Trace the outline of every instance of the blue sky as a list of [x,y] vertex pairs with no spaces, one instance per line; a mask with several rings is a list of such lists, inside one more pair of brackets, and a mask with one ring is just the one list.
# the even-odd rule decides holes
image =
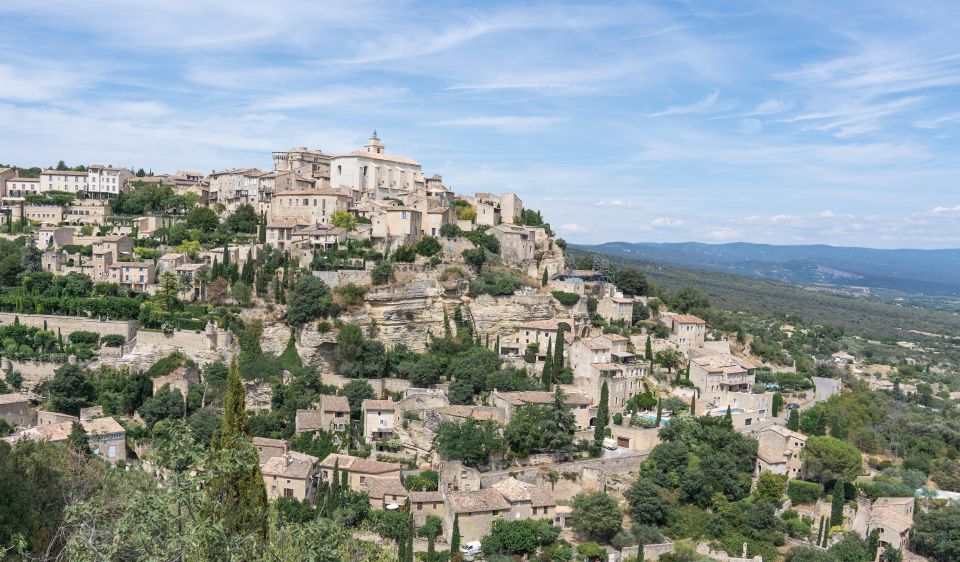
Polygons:
[[458,191],[515,191],[570,241],[737,241],[932,248],[960,247],[960,2],[819,2],[811,1],[587,3],[323,2],[187,0],[141,3],[127,0],[49,1],[0,4],[0,162],[24,166],[96,162],[169,171],[247,166],[270,167],[270,151],[304,145],[335,152],[356,149],[377,128],[389,151],[419,159],[427,174],[439,173]]

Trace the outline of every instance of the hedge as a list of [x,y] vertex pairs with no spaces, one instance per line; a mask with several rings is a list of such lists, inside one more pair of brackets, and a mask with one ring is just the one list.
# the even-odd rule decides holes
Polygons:
[[122,346],[125,341],[124,336],[119,334],[110,334],[102,336],[101,340],[102,344],[108,347],[118,347]]
[[555,299],[565,306],[571,306],[575,305],[579,302],[580,296],[575,293],[571,293],[563,291],[553,291],[552,294]]
[[96,344],[99,340],[99,334],[88,331],[75,331],[69,334],[69,341],[75,344]]
[[801,480],[793,479],[788,482],[787,490],[787,494],[793,505],[808,504],[814,503],[821,494],[822,488],[819,483],[805,481]]

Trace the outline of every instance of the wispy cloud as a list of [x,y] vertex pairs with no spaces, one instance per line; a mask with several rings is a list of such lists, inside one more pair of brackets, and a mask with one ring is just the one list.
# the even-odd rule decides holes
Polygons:
[[542,130],[566,121],[566,118],[553,116],[478,116],[449,119],[430,123],[429,125],[451,127],[470,127],[489,128],[506,132],[525,132]]
[[657,117],[673,115],[682,115],[706,113],[714,113],[726,110],[732,107],[732,102],[726,102],[718,103],[720,95],[719,89],[697,102],[686,105],[670,106],[663,110],[658,112],[648,114],[649,117]]

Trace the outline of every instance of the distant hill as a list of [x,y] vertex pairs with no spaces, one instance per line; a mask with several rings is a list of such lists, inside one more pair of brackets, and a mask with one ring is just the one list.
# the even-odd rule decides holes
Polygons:
[[[916,332],[933,333],[955,338],[960,332],[960,314],[906,303],[886,295],[860,296],[807,290],[794,283],[770,279],[751,278],[735,274],[683,267],[624,257],[610,256],[610,263],[617,267],[632,267],[638,269],[668,293],[686,285],[693,286],[707,294],[713,307],[719,310],[736,311],[748,311],[762,315],[780,316],[794,314],[811,323],[844,327],[850,334],[861,334],[892,341],[903,340],[920,341],[927,339]],[[593,252],[572,247],[568,253],[569,260],[592,256]],[[943,297],[930,297],[930,300],[945,301]]]
[[889,250],[821,245],[772,245],[741,243],[718,244],[688,243],[641,243],[611,242],[598,245],[577,245],[576,247],[605,254],[690,268],[718,271],[759,278],[806,284],[821,284],[888,289],[913,294],[944,295],[960,295],[960,249],[926,250],[903,249]]

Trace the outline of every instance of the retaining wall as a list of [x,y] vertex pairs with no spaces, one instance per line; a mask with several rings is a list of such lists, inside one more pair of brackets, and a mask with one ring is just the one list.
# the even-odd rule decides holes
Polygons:
[[42,328],[46,320],[48,330],[60,330],[65,339],[73,331],[88,331],[97,333],[101,335],[118,334],[123,335],[127,340],[131,339],[137,334],[138,322],[133,320],[126,321],[112,320],[104,320],[83,317],[36,314],[23,314],[0,312],[0,324],[13,324],[18,317],[22,325]]

